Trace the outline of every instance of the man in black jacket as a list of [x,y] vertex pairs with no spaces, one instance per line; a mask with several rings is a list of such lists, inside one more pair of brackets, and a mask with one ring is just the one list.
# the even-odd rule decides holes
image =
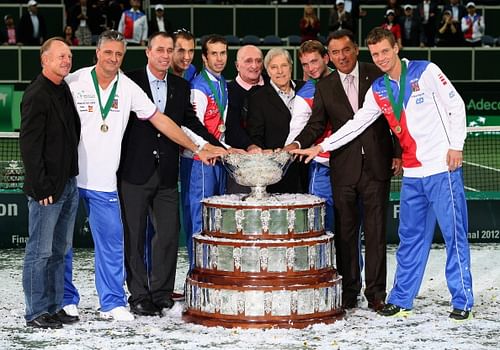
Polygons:
[[[130,294],[129,301],[132,312],[139,315],[159,315],[162,309],[173,307],[172,295],[175,279],[179,233],[179,208],[178,180],[179,146],[164,136],[149,123],[143,123],[132,114],[123,140],[121,162],[119,171],[120,183],[120,193],[125,233],[125,249],[127,276],[127,284]],[[157,32],[149,38],[146,53],[148,60],[147,66],[129,73],[129,77],[143,89],[159,110],[165,113],[188,133],[200,147],[223,153],[222,145],[205,129],[196,116],[190,101],[190,90],[189,83],[183,79],[167,72],[172,60],[173,48],[173,38],[165,32]],[[156,230],[151,243],[151,269],[149,274],[144,260],[145,252],[146,232],[148,213]],[[203,139],[217,146],[208,145]],[[202,138],[194,136],[193,132],[199,134]]]
[[37,1],[31,0],[27,4],[28,8],[28,12],[24,13],[20,20],[18,28],[18,33],[19,37],[18,42],[27,45],[41,45],[46,37],[46,26],[45,22],[44,17],[39,14],[38,13]]
[[24,190],[28,197],[29,221],[29,237],[26,246],[23,274],[23,287],[25,295],[27,325],[36,328],[61,328],[63,323],[72,323],[77,321],[79,317],[69,316],[61,309],[64,291],[64,257],[71,246],[75,220],[78,206],[78,194],[75,177],[78,173],[78,157],[77,148],[80,135],[80,123],[69,88],[63,79],[70,72],[72,64],[71,51],[61,37],[48,40],[41,48],[42,73],[26,88],[21,105],[21,122],[20,147],[25,169],[25,179]]
[[[245,129],[248,109],[248,98],[252,95],[265,84],[268,78],[264,79],[262,74],[263,66],[263,56],[262,52],[258,47],[251,45],[244,45],[238,50],[235,64],[238,74],[235,79],[227,84],[228,90],[228,109],[226,121],[226,143],[233,147],[239,148],[252,152],[260,152],[262,149],[253,143]],[[233,179],[228,178],[226,186],[226,193],[248,193],[250,188],[239,185]]]

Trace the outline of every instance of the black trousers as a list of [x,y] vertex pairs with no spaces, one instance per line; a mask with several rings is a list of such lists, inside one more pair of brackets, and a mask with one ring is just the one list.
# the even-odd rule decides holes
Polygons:
[[[125,251],[127,279],[127,284],[130,294],[129,303],[134,304],[149,298],[152,302],[160,302],[170,297],[174,287],[178,252],[180,222],[179,215],[179,196],[177,188],[166,188],[160,185],[160,177],[157,170],[144,185],[137,185],[121,180],[120,185],[120,195],[123,217],[125,237]],[[146,232],[148,215],[150,215],[155,231],[151,244],[151,270],[149,276],[146,268],[145,255]]]
[[380,181],[374,178],[368,166],[364,163],[359,181],[353,185],[338,186],[333,179],[332,184],[334,200],[335,222],[335,242],[337,270],[342,277],[343,293],[343,305],[353,304],[361,290],[362,284],[361,274],[360,237],[360,226],[363,225],[365,237],[365,257],[364,261],[366,289],[364,294],[369,301],[378,300],[385,301],[386,293],[386,219],[390,186],[390,180]]

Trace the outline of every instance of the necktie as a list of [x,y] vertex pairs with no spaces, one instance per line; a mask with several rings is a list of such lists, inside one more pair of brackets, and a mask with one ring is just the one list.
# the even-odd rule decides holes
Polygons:
[[354,112],[358,112],[358,94],[354,81],[355,77],[352,75],[348,74],[345,78],[346,92],[348,98]]

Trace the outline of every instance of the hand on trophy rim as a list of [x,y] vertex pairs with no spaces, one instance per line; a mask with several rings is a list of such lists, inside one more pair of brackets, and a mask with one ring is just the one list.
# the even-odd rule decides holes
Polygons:
[[316,157],[319,153],[323,152],[323,148],[319,145],[318,145],[305,149],[299,149],[291,150],[290,152],[291,154],[299,156],[299,160],[301,161],[305,158],[304,162],[307,164],[308,163]]

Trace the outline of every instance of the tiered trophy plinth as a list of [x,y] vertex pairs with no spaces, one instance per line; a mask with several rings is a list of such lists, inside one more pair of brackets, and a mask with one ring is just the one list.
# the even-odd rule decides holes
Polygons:
[[[315,323],[330,323],[343,316],[341,305],[341,278],[333,267],[334,257],[333,235],[324,231],[324,200],[311,195],[294,194],[267,195],[265,191],[253,192],[249,195],[228,195],[211,197],[203,201],[203,233],[194,237],[195,266],[186,280],[186,308],[182,317],[186,321],[209,326],[252,328],[303,328]],[[258,193],[258,198],[252,194]]]

